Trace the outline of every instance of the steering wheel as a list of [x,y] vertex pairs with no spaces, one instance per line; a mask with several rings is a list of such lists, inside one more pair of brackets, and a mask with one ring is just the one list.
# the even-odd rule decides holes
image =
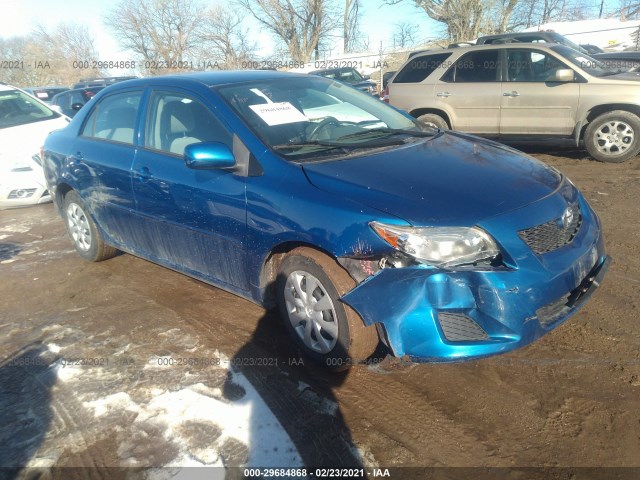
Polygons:
[[308,139],[315,140],[319,132],[330,125],[339,125],[339,121],[335,117],[329,116],[322,120],[316,125],[312,129],[308,134]]

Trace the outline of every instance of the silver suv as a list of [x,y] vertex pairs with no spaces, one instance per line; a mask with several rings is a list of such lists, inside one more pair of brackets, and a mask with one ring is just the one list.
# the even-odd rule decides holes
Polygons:
[[605,162],[622,162],[638,154],[640,150],[640,76],[636,74],[612,72],[591,57],[562,45],[517,44],[488,45],[423,52],[408,59],[389,84],[388,96],[391,104],[436,127],[495,137],[545,137],[554,136],[574,138],[577,146],[582,139],[586,149],[593,158]]

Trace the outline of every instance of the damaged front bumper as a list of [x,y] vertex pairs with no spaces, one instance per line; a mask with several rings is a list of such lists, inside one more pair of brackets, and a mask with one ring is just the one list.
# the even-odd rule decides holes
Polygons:
[[[342,300],[356,311],[367,325],[378,325],[383,340],[396,357],[408,356],[415,361],[447,362],[473,359],[503,353],[527,345],[561,324],[580,309],[597,288],[603,278],[611,260],[605,253],[604,242],[597,219],[592,212],[587,212],[582,230],[570,246],[542,256],[518,251],[516,266],[478,270],[447,271],[419,264],[397,268],[383,268],[368,277],[352,290],[343,296]],[[515,246],[519,240],[515,237],[510,241]]]

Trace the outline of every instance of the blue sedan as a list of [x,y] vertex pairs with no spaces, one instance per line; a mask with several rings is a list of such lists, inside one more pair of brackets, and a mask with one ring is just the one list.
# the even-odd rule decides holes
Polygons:
[[382,341],[391,353],[418,361],[462,361],[502,353],[528,344],[565,321],[581,307],[599,285],[609,263],[598,218],[576,187],[558,171],[513,149],[480,138],[432,128],[360,91],[321,77],[264,71],[205,73],[137,79],[107,87],[63,129],[48,136],[43,153],[47,182],[78,253],[89,261],[101,261],[122,250],[212,284],[266,307],[277,306],[291,337],[308,356],[332,369],[341,369],[368,358]]

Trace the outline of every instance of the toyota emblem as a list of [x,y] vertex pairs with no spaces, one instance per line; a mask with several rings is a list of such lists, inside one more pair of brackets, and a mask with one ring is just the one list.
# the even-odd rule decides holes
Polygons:
[[562,224],[565,229],[569,227],[574,219],[574,215],[573,210],[569,206],[563,213],[561,219],[562,220]]

